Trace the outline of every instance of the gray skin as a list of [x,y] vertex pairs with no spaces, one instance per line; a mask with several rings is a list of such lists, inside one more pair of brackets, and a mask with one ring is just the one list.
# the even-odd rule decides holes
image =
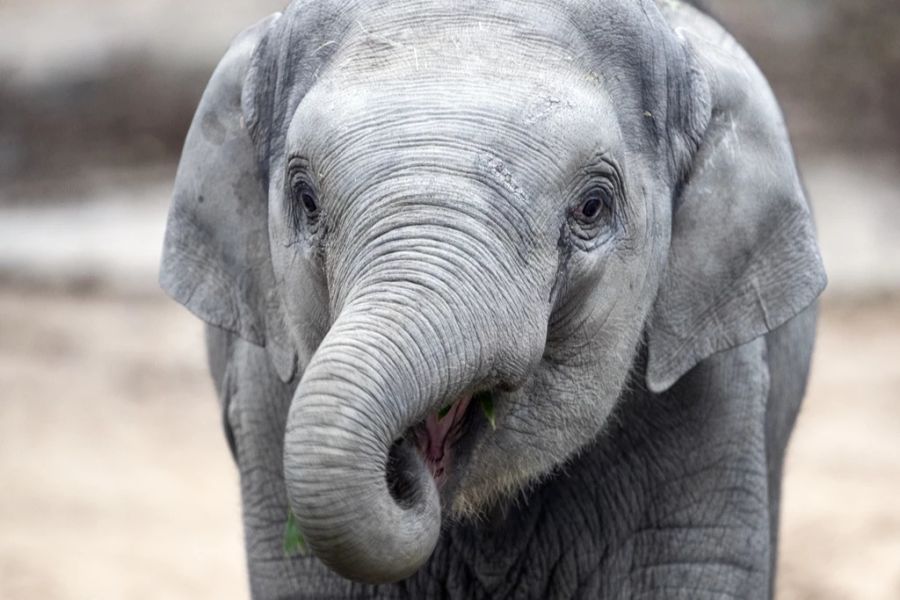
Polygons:
[[[184,147],[160,272],[163,289],[207,322],[210,363],[240,473],[251,587],[254,598],[598,598],[760,598],[772,594],[782,458],[807,379],[815,326],[815,301],[826,284],[812,220],[777,104],[756,66],[719,25],[688,4],[663,0],[477,1],[419,0],[296,2],[237,37],[210,80]],[[414,440],[417,427],[447,405],[483,389],[493,393],[496,430],[471,402],[438,484]],[[290,506],[312,555],[285,557],[281,536]]]

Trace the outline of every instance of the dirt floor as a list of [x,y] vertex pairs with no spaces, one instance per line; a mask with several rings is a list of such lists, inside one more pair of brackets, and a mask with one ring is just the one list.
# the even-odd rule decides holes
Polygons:
[[[0,575],[0,598],[14,600],[247,598],[236,477],[223,438],[203,359],[200,324],[185,311],[160,297],[13,290],[0,288]],[[785,599],[900,599],[900,302],[855,307],[829,305],[825,310],[810,393],[794,439],[787,469],[779,598]]]

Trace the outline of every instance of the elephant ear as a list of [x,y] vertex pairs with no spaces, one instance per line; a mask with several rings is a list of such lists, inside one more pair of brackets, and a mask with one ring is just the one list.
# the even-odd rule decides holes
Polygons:
[[280,15],[275,14],[247,29],[236,38],[217,67],[202,97],[187,136],[177,173],[162,254],[160,283],[165,292],[206,322],[236,334],[252,343],[266,347],[280,377],[286,381],[292,377],[297,357],[286,332],[270,256],[267,189],[259,169],[256,151],[246,128],[242,110],[242,98],[248,86],[248,68],[254,49]]
[[781,113],[767,82],[748,55],[720,27],[693,10],[679,10],[684,27],[676,27],[691,67],[690,93],[677,93],[696,115],[679,117],[682,124],[698,124],[701,128],[680,137],[695,147],[674,204],[670,255],[647,331],[648,354],[647,385],[654,392],[664,391],[697,364],[713,354],[741,345],[780,326],[815,301],[827,283],[816,240],[815,229]]

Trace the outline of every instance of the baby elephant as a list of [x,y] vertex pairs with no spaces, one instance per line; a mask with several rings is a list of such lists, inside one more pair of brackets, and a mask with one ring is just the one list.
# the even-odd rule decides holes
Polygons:
[[[816,318],[814,304],[826,283],[814,228],[779,109],[762,74],[723,28],[691,4],[669,0],[300,0],[243,32],[226,52],[203,96],[184,146],[165,243],[160,282],[168,293],[207,323],[210,363],[240,475],[250,581],[253,598],[762,598],[772,595],[782,460],[807,379]],[[286,522],[300,531],[309,552],[293,553],[282,548]]]

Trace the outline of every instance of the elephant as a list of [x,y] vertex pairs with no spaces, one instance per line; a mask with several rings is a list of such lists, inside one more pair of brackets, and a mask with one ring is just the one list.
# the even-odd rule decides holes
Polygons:
[[[827,282],[811,213],[780,109],[764,76],[734,39],[700,7],[676,0],[299,0],[240,33],[217,66],[198,105],[178,168],[162,253],[160,283],[166,292],[205,322],[209,365],[240,480],[250,594],[256,598],[760,598],[773,594],[783,458],[805,390],[815,336],[817,301]],[[308,552],[286,552],[282,535],[293,521]]]

